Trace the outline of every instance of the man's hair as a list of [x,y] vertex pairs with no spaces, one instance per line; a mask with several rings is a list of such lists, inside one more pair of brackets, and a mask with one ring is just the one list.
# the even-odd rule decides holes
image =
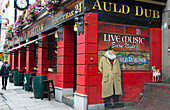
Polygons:
[[4,64],[8,64],[8,61],[4,61]]

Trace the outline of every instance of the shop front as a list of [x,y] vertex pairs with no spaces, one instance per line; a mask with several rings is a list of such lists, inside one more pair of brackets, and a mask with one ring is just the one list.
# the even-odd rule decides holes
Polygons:
[[[79,0],[75,2],[69,1],[62,5],[61,11],[53,17],[49,16],[45,9],[35,16],[35,22],[30,26],[24,28],[22,36],[18,38],[20,50],[25,49],[25,54],[19,54],[18,66],[22,65],[26,65],[26,72],[31,72],[36,70],[36,76],[47,75],[47,79],[52,79],[55,87],[55,98],[57,101],[64,102],[63,97],[71,97],[70,100],[74,101],[73,106],[75,110],[96,110],[99,108],[104,109],[103,87],[102,88],[103,83],[107,83],[107,79],[99,68],[100,68],[102,58],[108,50],[114,51],[114,53],[119,64],[119,66],[115,69],[120,68],[119,88],[122,92],[118,98],[119,102],[126,103],[139,101],[141,97],[140,93],[144,90],[144,83],[153,81],[153,74],[152,67],[154,66],[162,72],[162,48],[161,21],[161,17],[163,5],[133,1],[107,0],[93,0],[79,1]],[[10,51],[9,59],[12,61],[12,68],[15,69],[16,56]],[[162,81],[162,74],[157,82]],[[13,49],[12,51],[16,51],[16,47],[12,45]],[[102,63],[102,69],[105,67],[104,63]],[[114,73],[113,78],[119,73]],[[108,92],[107,87],[104,91]],[[117,85],[114,82],[114,87]],[[25,63],[21,64],[23,60]],[[18,68],[22,69],[24,66]],[[112,66],[114,65],[114,59]]]

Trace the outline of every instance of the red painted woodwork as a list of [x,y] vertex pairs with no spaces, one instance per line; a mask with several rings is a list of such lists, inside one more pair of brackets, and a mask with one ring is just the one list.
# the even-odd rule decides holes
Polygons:
[[[25,48],[27,49],[26,54],[26,71],[28,72],[32,72],[33,71],[35,66],[34,53],[34,48]],[[33,47],[34,46],[33,42],[32,44],[29,44],[28,47]],[[31,41],[30,39],[29,41]]]
[[56,81],[57,77],[57,75],[58,74],[54,73],[47,72],[46,75],[47,75],[47,79],[52,80],[53,80],[54,87],[58,86],[57,85],[57,79]]
[[[162,36],[161,29],[162,28],[151,28],[150,32],[151,30],[151,66],[156,66],[156,69],[160,69],[162,74],[162,40],[161,34]],[[160,82],[162,80],[162,76],[161,74]]]
[[73,65],[74,61],[73,63],[73,58],[74,58],[72,53],[72,56],[65,56],[57,57],[57,64],[64,64],[69,65]]
[[78,85],[87,86],[87,85],[92,86],[97,86],[97,76],[88,76],[88,77],[84,75],[77,75],[77,83]]
[[12,53],[10,51],[8,58],[8,63],[12,69],[11,64],[11,62],[12,58],[11,60]]
[[72,82],[73,82],[73,74],[57,74],[57,80],[59,81]]
[[[25,52],[25,48],[23,47],[19,49],[21,50],[19,51],[18,52],[18,70],[25,70],[26,64],[25,60],[26,58],[24,50]],[[21,45],[21,44],[20,43],[20,45]]]
[[87,54],[87,60],[88,64],[97,64],[98,60],[97,54],[96,53],[94,54]]
[[78,44],[77,47],[77,54],[84,54],[86,51],[85,47],[86,49],[86,44],[84,43],[82,44]]
[[77,54],[77,64],[85,64],[86,60],[85,62],[86,56],[85,54]]
[[57,85],[56,83],[57,87],[64,88],[73,88],[73,82],[72,81],[70,82],[57,81]]
[[88,82],[87,81],[87,76],[83,75],[77,75],[77,85],[86,86],[87,86]]
[[132,28],[128,27],[126,29],[126,33],[129,34],[136,34],[136,28]]
[[66,88],[73,88],[73,72],[74,56],[74,33],[73,26],[71,25],[64,25],[63,28],[63,40],[58,41],[57,50],[57,79],[56,83],[57,87]]
[[119,26],[115,25],[116,26],[110,25],[99,24],[98,31],[101,32],[106,32],[119,33],[124,33],[124,27],[123,26]]
[[68,48],[60,48],[56,49],[59,50],[57,52],[57,56],[71,56],[75,53],[72,52],[74,52],[74,48],[70,47]]
[[[45,48],[48,48],[48,44],[47,43],[43,43],[40,45],[44,48],[38,48],[38,67],[37,76],[42,75],[47,75],[45,74],[46,72],[47,70],[48,72],[49,65],[48,54],[48,50]],[[42,37],[46,35],[44,34],[42,34],[42,36],[41,41],[45,41],[44,42],[48,41],[48,37]]]
[[12,54],[12,69],[16,69],[17,66],[18,68],[18,54],[17,50],[14,50]]
[[95,65],[77,65],[77,74],[82,75],[97,75],[97,64]]
[[[88,96],[87,103],[87,105],[92,104],[96,104],[97,102],[97,77],[96,77],[97,71],[96,71],[92,69],[97,69],[95,65],[97,65],[97,37],[98,21],[97,23],[98,18],[96,13],[86,13],[83,19],[88,21],[88,25],[84,25],[84,33],[83,35],[81,34],[77,36],[77,85],[76,92],[82,94],[84,94]],[[88,67],[90,67],[90,71],[88,68]],[[91,73],[95,71],[96,73]],[[95,68],[91,68],[91,67],[95,66],[93,67]],[[94,81],[95,79],[96,81]],[[91,76],[92,75],[94,76]]]
[[66,74],[70,73],[73,73],[73,65],[66,65],[58,64],[57,67],[57,73],[65,73],[63,74],[68,73]]
[[[77,85],[76,92],[82,94],[87,95],[88,88],[86,87],[88,86]],[[94,95],[94,94],[93,93],[93,95]]]
[[77,65],[77,74],[80,74],[85,75],[86,74],[86,70],[84,69],[86,69],[86,65]]
[[[95,86],[92,86],[88,87],[88,103],[91,104],[96,104],[97,102],[97,92],[98,94],[97,87]],[[93,100],[92,101],[92,99],[93,99]]]
[[97,75],[97,72],[98,68],[97,70],[98,66],[97,64],[93,65],[90,64],[85,66],[87,66],[87,74],[90,75]]
[[[81,33],[79,37],[77,37],[77,46],[80,44],[82,44],[86,42],[85,34],[82,35]],[[84,31],[84,33],[85,33],[85,32]]]

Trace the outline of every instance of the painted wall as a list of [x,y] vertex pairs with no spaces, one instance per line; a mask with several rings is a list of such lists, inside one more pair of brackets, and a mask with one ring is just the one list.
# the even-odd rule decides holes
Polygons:
[[[124,102],[130,102],[137,101],[141,98],[140,93],[140,92],[144,90],[144,83],[148,82],[152,82],[152,72],[122,72],[122,82],[123,96],[120,97],[120,100]],[[161,41],[161,29],[159,28],[152,28],[150,29],[151,39],[151,66],[156,66],[157,69],[161,69],[162,65],[162,57],[161,52],[162,54]],[[99,91],[98,94],[98,102],[102,102],[101,97],[100,99],[101,94],[101,88],[102,74],[100,73],[98,73],[98,91]],[[161,82],[161,79],[160,80]]]
[[[92,31],[90,30],[95,30],[97,29],[97,25],[95,20],[97,20],[97,15],[93,13],[86,13],[85,16],[85,20],[88,20],[89,25],[85,26],[85,30],[83,35],[78,36],[78,43],[77,47],[78,49],[77,64],[78,62],[77,69],[77,74],[78,72],[77,81],[77,92],[79,93],[88,95],[88,104],[90,104],[103,103],[103,99],[101,99],[101,88],[102,74],[97,72],[97,64],[96,66],[97,60],[97,48],[95,42],[96,40],[97,42],[97,36],[96,31]],[[130,102],[137,101],[141,98],[140,93],[144,88],[144,83],[147,82],[152,82],[152,73],[151,71],[149,72],[122,72],[122,80],[123,96],[120,97],[120,100],[124,102]],[[151,54],[151,66],[156,66],[156,67],[161,69],[162,65],[162,56],[161,51],[162,53],[161,42],[162,38],[161,37],[161,29],[159,28],[151,28],[150,30],[150,34]]]

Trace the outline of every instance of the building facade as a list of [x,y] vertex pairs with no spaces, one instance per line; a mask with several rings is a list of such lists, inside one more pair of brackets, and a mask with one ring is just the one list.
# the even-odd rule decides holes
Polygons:
[[[75,110],[92,110],[102,108],[104,109],[104,101],[101,97],[102,91],[102,80],[104,80],[102,74],[98,69],[101,57],[110,48],[114,50],[120,63],[121,71],[121,86],[123,93],[123,95],[119,97],[120,102],[136,102],[141,98],[140,94],[144,89],[144,83],[154,81],[152,67],[154,66],[161,71],[161,75],[157,82],[162,81],[163,71],[162,64],[162,42],[162,11],[165,5],[165,1],[160,0],[149,2],[146,1],[140,2],[136,0],[131,1],[109,0],[78,0],[74,1],[70,0],[61,1],[61,10],[56,15],[52,17],[47,13],[46,9],[42,9],[35,17],[33,24],[24,26],[22,32],[23,35],[14,40],[9,43],[9,62],[13,69],[24,70],[25,72],[36,72],[36,76],[47,75],[47,79],[52,79],[54,83],[56,95],[55,97],[57,101],[63,102],[63,97],[68,96],[73,96],[74,106],[73,104]],[[75,31],[76,26],[78,26],[78,30]]]

